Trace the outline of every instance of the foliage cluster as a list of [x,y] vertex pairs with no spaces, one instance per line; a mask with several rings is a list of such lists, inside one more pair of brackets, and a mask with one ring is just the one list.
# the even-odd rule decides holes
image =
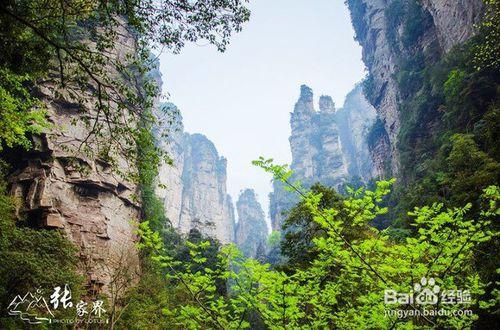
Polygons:
[[16,74],[6,68],[0,68],[0,108],[2,111],[0,113],[0,152],[4,146],[11,148],[19,145],[25,149],[31,148],[31,142],[28,138],[28,134],[40,134],[43,128],[47,128],[48,126],[42,104],[30,94],[29,90],[24,85],[31,80],[28,75],[22,75]]
[[366,5],[363,1],[359,0],[345,0],[345,2],[349,8],[350,11],[355,32],[355,39],[359,41],[365,38],[368,31],[368,27],[366,23],[364,18],[366,13]]
[[[191,295],[179,274],[191,271],[201,272],[216,271],[218,262],[217,255],[221,247],[217,240],[204,236],[197,230],[191,230],[187,237],[180,236],[171,228],[165,228],[160,231],[151,229],[151,225],[147,220],[139,224],[138,233],[142,239],[138,246],[143,254],[141,276],[138,284],[133,287],[122,297],[118,307],[120,316],[116,323],[117,327],[131,329],[172,329],[179,328],[174,319],[165,310],[174,309],[181,305],[186,304],[190,301]],[[155,253],[161,246],[164,257],[175,261],[171,268],[163,268],[157,263]],[[226,281],[220,279],[213,283],[217,295],[227,295]],[[200,244],[204,247],[196,257],[191,250],[196,249]]]
[[[165,306],[163,312],[177,329],[230,329],[256,327],[273,329],[364,328],[428,328],[433,327],[456,328],[470,327],[476,319],[476,314],[448,317],[433,315],[402,319],[385,315],[384,290],[391,289],[408,293],[422,277],[433,277],[442,290],[455,290],[468,287],[472,294],[472,300],[466,304],[446,304],[439,302],[439,306],[451,312],[469,308],[474,310],[494,308],[498,298],[480,299],[487,284],[481,280],[474,266],[474,251],[480,243],[489,241],[499,233],[493,231],[491,221],[499,215],[498,200],[500,196],[497,187],[491,186],[483,192],[484,205],[479,218],[472,220],[468,217],[471,204],[458,208],[445,209],[441,203],[415,209],[411,214],[417,234],[399,241],[392,239],[388,231],[380,231],[368,224],[378,215],[388,211],[381,204],[384,196],[388,194],[392,181],[378,182],[375,190],[350,190],[345,198],[339,199],[332,195],[334,207],[324,206],[323,193],[331,194],[326,189],[315,187],[316,192],[303,190],[300,185],[289,181],[293,174],[286,167],[273,164],[271,160],[260,159],[254,163],[274,175],[276,180],[281,180],[287,187],[301,196],[301,207],[309,211],[309,226],[317,226],[323,233],[311,235],[309,245],[304,247],[311,262],[298,268],[292,267],[285,272],[246,258],[231,245],[220,248],[211,267],[206,267],[208,259],[206,251],[214,248],[211,242],[202,240],[188,245],[189,259],[181,260],[170,255],[160,236],[143,223],[140,229],[143,249],[153,252],[152,260],[165,271],[168,281],[180,284],[185,294],[177,304]],[[433,306],[413,304],[396,304],[393,308],[427,310]],[[228,283],[228,289],[221,291],[220,283]]]
[[496,0],[484,0],[486,7],[486,12],[482,22],[480,25],[481,32],[479,36],[480,40],[475,45],[474,54],[475,52],[474,61],[475,68],[479,71],[486,68],[498,69],[500,62],[498,55],[500,52],[500,46],[498,42],[500,38],[500,1]]
[[432,17],[421,5],[417,0],[404,1],[402,0],[393,0],[388,6],[385,11],[385,14],[387,26],[387,37],[390,46],[396,54],[400,54],[403,49],[411,48],[423,35],[432,24]]
[[[155,190],[157,185],[158,169],[162,161],[168,162],[168,157],[162,153],[157,143],[155,135],[153,133],[153,122],[142,115],[139,125],[139,132],[137,142],[137,162],[139,187],[141,192],[142,214],[142,218],[148,220],[154,230],[161,231],[163,227],[167,225],[168,221],[162,201],[157,196]],[[152,116],[151,110],[147,109],[145,116]]]
[[[436,201],[448,201],[457,206],[470,202],[477,206],[480,192],[489,185],[499,183],[500,154],[496,142],[498,138],[498,70],[493,64],[478,71],[474,64],[478,56],[477,49],[479,45],[484,45],[484,28],[478,35],[466,44],[453,49],[440,60],[432,64],[425,60],[423,65],[411,65],[402,69],[398,76],[419,76],[420,85],[413,89],[410,82],[399,78],[400,89],[408,92],[401,106],[401,129],[399,137],[401,176],[404,180],[404,191],[398,193],[396,198],[401,200],[400,209],[406,210],[413,205],[421,205]],[[413,57],[426,56],[418,53]]]
[[[401,125],[398,140],[400,171],[399,182],[388,203],[395,206],[387,217],[394,224],[405,230],[415,231],[414,220],[405,216],[415,205],[430,205],[437,202],[456,207],[470,204],[469,213],[473,219],[480,217],[482,201],[480,196],[489,185],[498,185],[500,177],[500,155],[497,142],[499,137],[498,98],[499,75],[498,66],[498,42],[492,42],[498,34],[498,20],[499,6],[498,1],[486,1],[486,13],[483,22],[477,26],[478,33],[466,43],[455,47],[445,54],[434,43],[422,48],[419,41],[428,26],[423,10],[417,2],[396,1],[389,6],[386,16],[389,28],[387,36],[393,51],[397,56],[398,71],[394,77],[401,95],[400,114]],[[497,257],[498,239],[494,239],[487,244],[480,244],[475,254],[475,266],[484,282],[496,281],[498,277],[496,270],[499,266]],[[484,295],[491,298],[492,294],[490,287]],[[487,318],[482,317],[483,326],[488,326]],[[492,225],[498,229],[498,224]]]
[[363,92],[368,101],[372,104],[375,105],[377,104],[377,94],[375,88],[375,82],[373,76],[369,73],[365,78],[362,83],[363,85]]

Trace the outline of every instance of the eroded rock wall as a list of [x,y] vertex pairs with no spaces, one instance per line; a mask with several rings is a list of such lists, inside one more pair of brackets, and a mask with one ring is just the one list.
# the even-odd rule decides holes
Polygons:
[[[387,0],[348,0],[347,3],[350,9],[357,40],[362,46],[362,58],[370,73],[369,79],[370,95],[367,96],[372,105],[376,108],[378,113],[384,124],[389,140],[390,145],[389,149],[390,153],[386,155],[380,155],[380,158],[397,158],[396,141],[400,126],[400,119],[397,112],[399,95],[396,83],[392,77],[396,71],[397,65],[396,57],[392,52],[387,33],[387,23],[385,17],[385,10],[390,2]],[[392,172],[397,172],[398,163],[393,161],[392,168]],[[376,167],[381,167],[377,163]]]
[[369,132],[377,117],[375,109],[368,102],[363,94],[362,84],[358,84],[346,97],[343,107],[337,111],[337,119],[339,130],[340,139],[342,143],[342,151],[345,157],[348,169],[349,177],[353,178],[358,178],[361,182],[368,182],[371,178],[379,175],[378,170],[374,167],[368,146],[367,140]]
[[[159,173],[157,193],[164,203],[167,216],[171,223],[183,233],[188,233],[191,229],[195,228],[207,235],[215,237],[223,243],[231,243],[234,239],[234,208],[230,197],[227,193],[226,183],[227,179],[226,171],[227,163],[226,159],[220,156],[212,142],[202,134],[190,134],[183,131],[181,117],[174,105],[167,105],[170,109],[164,109],[170,117],[166,125],[159,129],[158,134],[161,145],[168,153],[172,160],[172,164],[162,164]],[[160,133],[167,133],[162,137]]]
[[[365,182],[372,178],[374,172],[368,149],[367,138],[368,131],[375,120],[375,111],[366,100],[359,85],[346,97],[345,107],[337,110],[331,97],[324,95],[319,98],[319,111],[315,110],[312,91],[308,86],[302,85],[300,89],[300,95],[291,114],[290,124],[293,131],[289,139],[291,148],[292,158],[291,169],[295,172],[291,180],[298,180],[306,187],[318,182],[341,191],[345,183],[354,181],[359,182]],[[285,190],[281,182],[273,182],[273,191],[270,195],[270,216],[273,230],[280,230],[288,210],[299,201],[297,196]]]
[[183,186],[181,214],[177,225],[181,232],[187,232],[193,228],[199,229],[202,233],[216,238],[223,243],[229,243],[233,241],[234,225],[234,213],[232,204],[226,188],[226,171],[227,161],[224,157],[220,157],[213,143],[202,134],[185,134],[185,154],[182,178]]
[[475,33],[474,24],[480,20],[483,8],[482,0],[347,0],[357,40],[362,47],[362,58],[369,72],[365,87],[368,100],[376,109],[386,132],[380,136],[387,136],[377,141],[373,141],[370,151],[373,156],[374,166],[378,169],[383,169],[385,177],[398,175],[400,166],[398,144],[398,137],[401,127],[401,115],[399,107],[402,101],[418,91],[418,85],[412,90],[407,88],[401,89],[399,83],[412,78],[401,75],[406,66],[425,66],[436,61],[456,44],[465,41]]
[[[126,179],[124,173],[135,172],[135,164],[128,161],[126,155],[118,151],[114,153],[116,162],[113,166],[106,158],[100,156],[98,142],[92,143],[91,127],[85,124],[85,119],[98,118],[96,109],[92,106],[85,112],[80,111],[80,105],[70,95],[66,89],[58,89],[55,83],[48,80],[39,85],[37,95],[46,106],[48,118],[52,126],[46,133],[33,137],[35,147],[28,152],[18,151],[12,161],[14,171],[8,178],[11,188],[11,194],[19,199],[22,203],[17,211],[19,216],[24,217],[35,227],[62,229],[79,250],[81,264],[79,269],[85,277],[90,290],[109,294],[111,277],[120,269],[127,269],[132,279],[137,278],[140,272],[138,253],[135,246],[137,239],[134,225],[140,218],[140,205],[137,198],[139,194],[137,184]],[[122,53],[134,52],[134,39],[124,31],[118,43]],[[84,153],[87,147],[94,151]]]
[[162,163],[159,169],[158,180],[159,184],[156,189],[156,193],[160,199],[164,201],[164,206],[167,217],[173,226],[177,226],[180,218],[182,205],[183,185],[184,153],[185,148],[184,129],[182,121],[182,117],[176,106],[170,103],[165,103],[158,109],[157,116],[159,119],[159,127],[156,128],[155,132],[159,145],[167,154],[171,161],[171,164]]
[[455,45],[465,41],[476,32],[475,26],[481,19],[484,8],[484,4],[482,0],[422,0],[422,5],[429,11],[433,18],[435,24],[440,45],[447,52]]

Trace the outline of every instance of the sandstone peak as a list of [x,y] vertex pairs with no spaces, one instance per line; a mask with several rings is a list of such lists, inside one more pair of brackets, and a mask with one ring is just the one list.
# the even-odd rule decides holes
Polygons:
[[300,87],[300,100],[301,100],[305,102],[312,102],[313,100],[313,93],[312,89],[308,86],[304,84],[303,83]]
[[236,204],[238,216],[238,221],[235,232],[235,241],[236,243],[247,257],[256,257],[259,246],[265,246],[267,238],[267,225],[265,221],[265,215],[253,189],[247,188],[240,192],[240,194]]
[[[339,190],[343,189],[344,183],[356,180],[366,181],[371,178],[372,170],[372,165],[366,141],[366,135],[368,130],[375,118],[375,109],[366,101],[360,84],[347,97],[343,108],[336,110],[332,97],[323,95],[319,100],[319,112],[315,112],[311,96],[313,91],[306,86],[301,86],[301,97],[296,103],[294,112],[291,114],[290,123],[292,131],[289,138],[292,156],[291,168],[294,172],[293,178],[301,181],[304,186],[310,186],[317,182],[333,187]],[[270,196],[270,214],[273,230],[280,230],[286,214],[298,201],[295,195],[285,190],[280,182],[274,182],[274,190]],[[304,102],[305,98],[310,102]]]
[[252,200],[256,200],[256,194],[254,190],[250,188],[246,188],[240,192],[239,200],[247,200],[245,199]]
[[327,95],[321,95],[319,101],[319,107],[320,111],[325,112],[335,112],[335,104],[333,101],[332,97]]
[[[219,154],[214,144],[205,135],[197,133],[191,134],[180,130],[179,134],[158,137],[162,142],[160,144],[172,159],[173,167],[166,163],[160,165],[159,174],[159,182],[163,184],[166,188],[158,187],[157,194],[163,200],[168,219],[183,233],[187,233],[194,227],[204,234],[213,237],[224,243],[232,242],[234,233],[234,215],[233,204],[227,192],[226,183],[227,179],[226,174],[227,160]],[[165,124],[176,125],[182,126],[182,122],[169,121]],[[183,118],[179,113],[177,119]]]
[[312,113],[316,112],[315,111],[313,101],[313,92],[311,88],[306,85],[301,85],[300,88],[300,96],[294,107],[294,113],[300,114],[299,113],[305,114]]

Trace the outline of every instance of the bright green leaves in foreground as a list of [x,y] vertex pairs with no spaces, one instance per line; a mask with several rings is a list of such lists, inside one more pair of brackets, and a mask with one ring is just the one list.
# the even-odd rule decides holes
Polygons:
[[28,134],[37,134],[41,132],[44,127],[47,127],[47,122],[45,116],[45,112],[41,106],[41,102],[32,97],[29,91],[24,85],[30,81],[30,77],[26,75],[19,75],[14,73],[7,69],[0,69],[0,152],[4,146],[10,147],[20,146],[28,150],[31,146],[31,142],[28,138]]
[[[388,211],[379,205],[389,192],[392,181],[378,182],[375,190],[351,190],[339,207],[319,209],[321,194],[306,191],[297,184],[289,182],[291,172],[284,166],[274,165],[272,160],[261,159],[253,162],[298,193],[313,215],[313,221],[323,228],[326,234],[313,239],[314,259],[306,267],[287,273],[275,270],[252,259],[247,259],[232,245],[222,247],[217,256],[217,262],[207,267],[203,251],[210,247],[211,243],[188,244],[190,258],[182,260],[169,257],[159,236],[142,223],[140,233],[143,241],[142,246],[153,252],[153,259],[164,268],[170,283],[178,285],[185,293],[185,299],[174,307],[165,308],[164,313],[177,327],[194,329],[205,328],[234,329],[260,325],[272,329],[299,329],[337,328],[342,329],[391,328],[470,327],[476,318],[478,308],[494,308],[496,300],[483,301],[481,297],[488,283],[483,283],[474,267],[474,252],[478,244],[491,240],[497,233],[493,232],[491,222],[499,214],[498,201],[500,195],[497,187],[490,187],[483,192],[484,206],[479,219],[466,218],[471,205],[447,210],[440,204],[415,209],[412,213],[417,234],[402,241],[393,240],[387,231],[380,231],[368,224],[378,215]],[[401,301],[384,304],[384,292],[389,289],[403,294],[415,292],[415,286],[423,278],[433,278],[441,293],[469,289],[471,299],[457,305],[446,303],[440,295],[436,304],[420,304]],[[397,319],[396,314],[388,314],[392,310],[422,315]],[[433,315],[432,310],[443,310],[446,315]],[[220,290],[220,283],[227,283],[228,290]],[[465,309],[475,311],[472,315],[464,313]],[[357,230],[357,235],[347,234]]]

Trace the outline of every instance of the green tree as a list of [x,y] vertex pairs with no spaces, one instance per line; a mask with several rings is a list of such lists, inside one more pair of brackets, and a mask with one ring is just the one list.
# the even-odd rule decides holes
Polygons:
[[33,97],[25,87],[24,84],[30,81],[29,75],[19,75],[12,72],[6,68],[0,68],[0,152],[4,146],[11,148],[19,145],[25,149],[31,148],[31,142],[28,138],[28,134],[37,134],[41,133],[43,128],[47,128],[48,124],[45,118],[45,114],[42,103]]
[[[384,196],[388,194],[391,182],[379,181],[373,191],[363,189],[349,192],[340,205],[330,208],[321,208],[322,194],[304,190],[299,184],[288,181],[292,174],[285,166],[274,165],[271,160],[260,159],[254,162],[301,196],[301,201],[308,207],[314,222],[324,230],[325,235],[314,238],[313,242],[318,252],[309,266],[289,273],[271,269],[255,260],[246,258],[232,245],[222,247],[219,252],[217,267],[201,270],[199,266],[207,262],[202,252],[211,246],[208,240],[188,246],[191,260],[176,260],[165,253],[160,237],[146,227],[142,227],[143,248],[154,251],[153,259],[161,267],[172,270],[182,268],[183,272],[171,272],[166,276],[182,284],[190,299],[164,311],[179,327],[192,329],[205,328],[225,329],[248,328],[252,326],[249,320],[257,319],[270,329],[307,329],[330,328],[344,329],[365,328],[387,329],[394,328],[467,328],[472,326],[478,315],[458,314],[462,309],[495,309],[497,296],[490,299],[481,298],[487,284],[481,281],[474,264],[474,252],[478,245],[487,242],[499,234],[492,229],[491,221],[500,214],[498,203],[500,193],[497,187],[491,186],[483,191],[484,205],[478,218],[472,220],[467,217],[471,204],[459,208],[445,209],[441,203],[415,209],[410,215],[416,228],[416,234],[401,241],[394,241],[386,231],[380,231],[369,224],[378,215],[388,211],[381,205]],[[420,316],[401,318],[385,314],[384,290],[388,289],[403,293],[412,291],[423,278],[433,278],[442,291],[465,289],[470,290],[471,300],[463,304],[446,304],[439,297],[436,305],[427,305],[416,302],[394,304],[390,307],[419,312]],[[227,294],[218,294],[216,282],[224,279],[231,286]],[[346,226],[367,234],[348,238]],[[431,311],[438,308],[455,314],[443,316]],[[348,214],[349,223],[345,222],[342,213]]]
[[476,45],[474,50],[475,54],[474,59],[474,63],[477,70],[482,70],[486,68],[493,68],[498,69],[500,62],[498,55],[500,51],[500,46],[498,42],[500,35],[500,1],[496,0],[485,0],[486,10],[483,20],[479,26],[481,42]]

